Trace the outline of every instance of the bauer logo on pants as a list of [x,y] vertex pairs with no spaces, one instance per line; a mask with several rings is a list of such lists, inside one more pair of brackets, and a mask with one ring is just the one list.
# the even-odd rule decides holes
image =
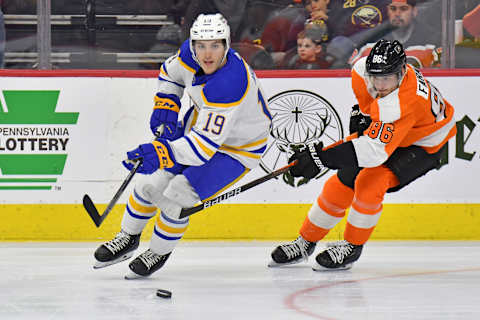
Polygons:
[[79,113],[64,113],[55,111],[60,91],[42,91],[5,90],[1,92],[0,101],[0,190],[50,190],[57,179],[63,172],[67,157],[67,151],[71,126],[77,123]]
[[[311,143],[323,142],[324,147],[344,138],[342,124],[337,112],[327,100],[319,95],[309,91],[301,90],[289,90],[277,94],[269,99],[269,109],[272,115],[272,123],[269,142],[266,150],[261,159],[260,165],[263,170],[268,173],[286,165],[290,156],[297,150],[301,150]],[[294,187],[303,184],[308,183],[309,180],[302,178],[294,178],[287,172],[283,177],[284,182]],[[318,178],[324,175],[329,169],[325,168],[315,177]]]

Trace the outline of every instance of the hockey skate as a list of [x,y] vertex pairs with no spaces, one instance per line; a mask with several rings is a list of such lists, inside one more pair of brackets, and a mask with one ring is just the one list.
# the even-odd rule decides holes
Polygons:
[[346,270],[352,267],[354,262],[358,260],[361,254],[364,245],[356,245],[352,244],[347,241],[339,241],[329,245],[326,250],[323,251],[316,256],[315,261],[312,267],[314,271],[339,270]]
[[131,261],[129,265],[130,271],[125,277],[127,280],[140,278],[149,276],[153,273],[158,270],[163,266],[170,256],[171,252],[166,254],[162,255],[157,254],[148,249],[132,261]]
[[307,261],[309,256],[313,253],[315,248],[316,244],[315,242],[310,242],[306,240],[300,235],[297,239],[289,243],[281,245],[274,249],[271,255],[272,260],[268,264],[269,267],[279,267],[285,265],[294,264],[299,263],[303,261]]
[[105,243],[98,247],[94,254],[96,261],[93,267],[95,269],[106,267],[123,261],[128,259],[132,257],[135,250],[139,247],[140,239],[140,234],[136,235],[131,235],[122,230],[115,236],[115,238]]
[[327,248],[339,246],[342,246],[347,244],[349,243],[345,240],[340,240],[336,241],[328,242],[325,244]]

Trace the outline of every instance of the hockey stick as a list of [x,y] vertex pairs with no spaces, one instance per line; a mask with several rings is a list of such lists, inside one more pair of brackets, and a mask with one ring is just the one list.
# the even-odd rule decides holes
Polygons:
[[135,174],[142,163],[142,159],[139,159],[119,188],[107,206],[102,215],[100,215],[93,202],[90,197],[86,193],[83,197],[83,205],[85,209],[95,224],[97,228],[98,228],[111,211],[122,194],[132,179]]
[[[113,208],[120,197],[121,196],[142,163],[142,159],[138,159],[134,166],[113,197],[107,206],[102,215],[100,215],[93,202],[90,197],[86,193],[83,197],[82,201],[85,209],[95,224],[97,228],[98,228],[108,215]],[[156,137],[159,137],[164,130],[165,126],[162,124],[157,130],[155,134]]]
[[187,217],[193,214],[217,204],[227,199],[237,195],[249,189],[267,181],[284,173],[288,171],[290,167],[291,167],[297,164],[298,160],[296,160],[291,163],[264,176],[248,183],[233,190],[224,193],[210,200],[208,200],[196,206],[190,208],[186,208],[182,209],[179,218],[182,219]]

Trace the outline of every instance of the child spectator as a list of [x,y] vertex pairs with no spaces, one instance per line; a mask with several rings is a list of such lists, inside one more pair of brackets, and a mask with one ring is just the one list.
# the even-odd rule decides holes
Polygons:
[[282,10],[275,16],[266,23],[261,38],[261,44],[267,51],[271,53],[276,63],[280,61],[285,61],[286,56],[285,53],[294,48],[296,44],[297,34],[304,29],[305,23],[311,20],[324,20],[328,19],[327,12],[327,6],[330,0],[294,0],[293,3]]
[[329,68],[330,63],[326,61],[323,45],[328,39],[328,34],[326,25],[323,20],[315,20],[317,21],[306,24],[305,28],[306,29],[297,34],[297,54],[290,58],[287,58],[285,65],[287,69],[324,69]]

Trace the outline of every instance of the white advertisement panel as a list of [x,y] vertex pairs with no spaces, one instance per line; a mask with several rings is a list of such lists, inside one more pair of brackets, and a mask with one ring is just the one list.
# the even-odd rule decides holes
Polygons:
[[[0,203],[80,203],[84,193],[88,193],[96,203],[107,203],[128,173],[121,164],[126,152],[153,138],[148,125],[157,83],[154,78],[114,78],[0,77],[0,193]],[[262,160],[262,165],[249,173],[238,185],[244,184],[286,164],[293,146],[303,142],[322,141],[327,145],[347,135],[350,108],[355,102],[348,78],[294,78],[286,79],[262,78],[262,83],[270,103],[270,109],[274,119],[268,148]],[[449,143],[448,165],[439,170],[435,170],[399,192],[387,195],[385,203],[479,203],[477,181],[480,177],[480,131],[478,127],[480,119],[480,108],[476,94],[480,84],[479,77],[432,77],[432,81],[456,110],[459,132]],[[323,183],[333,172],[329,171],[303,185],[299,178],[292,181],[281,177],[258,186],[225,202],[236,203],[311,203],[321,190]],[[134,182],[119,201],[124,203]],[[182,104],[189,104],[188,99],[183,99]]]

